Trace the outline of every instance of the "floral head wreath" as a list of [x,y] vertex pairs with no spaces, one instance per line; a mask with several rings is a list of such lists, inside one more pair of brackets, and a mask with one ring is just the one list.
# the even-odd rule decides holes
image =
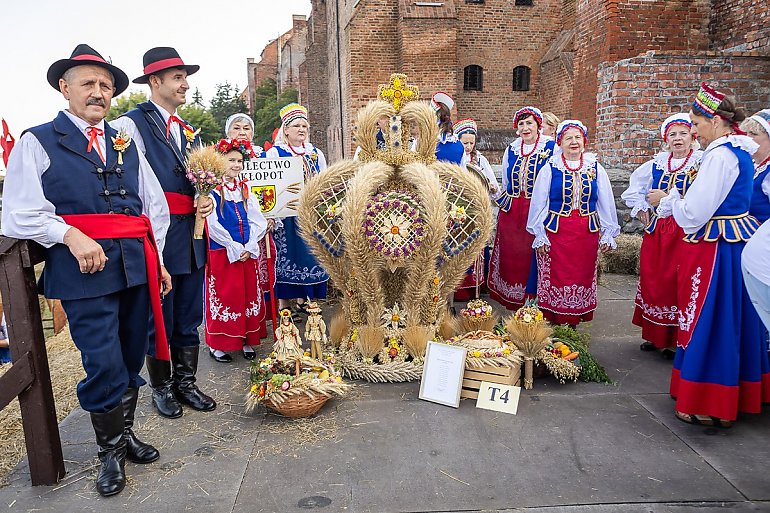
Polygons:
[[528,115],[532,115],[535,119],[539,129],[543,124],[543,117],[542,113],[537,107],[528,106],[518,110],[514,115],[513,120],[513,125],[516,129],[520,119]]
[[282,320],[287,319],[287,317],[290,321],[292,316],[291,310],[285,308],[280,311],[280,316]]
[[217,151],[223,154],[229,153],[231,151],[239,151],[243,156],[244,160],[249,160],[256,157],[250,141],[246,140],[230,139],[232,140],[225,139],[221,139],[216,146]]
[[668,117],[662,124],[660,129],[661,135],[664,141],[667,139],[668,131],[676,125],[685,126],[691,129],[692,127],[692,123],[690,119],[689,114],[685,113],[679,113]]
[[556,143],[560,145],[562,137],[566,131],[570,128],[578,128],[581,132],[583,136],[584,141],[587,141],[588,129],[582,122],[578,120],[565,120],[558,125],[556,133]]

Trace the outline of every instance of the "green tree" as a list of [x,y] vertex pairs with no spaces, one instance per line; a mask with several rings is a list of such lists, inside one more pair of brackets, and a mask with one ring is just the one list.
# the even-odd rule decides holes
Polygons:
[[204,108],[203,101],[203,97],[198,88],[196,88],[192,96],[192,104],[202,108]]
[[197,129],[200,129],[200,136],[204,144],[210,144],[215,142],[222,138],[222,129],[213,116],[209,111],[195,104],[190,104],[179,107],[178,112],[183,119]]
[[129,92],[129,95],[120,97],[112,103],[107,116],[107,122],[116,119],[130,110],[136,107],[137,104],[146,102],[148,98],[144,92],[139,91]]
[[239,95],[237,86],[234,86],[227,82],[216,85],[216,91],[211,101],[209,111],[213,116],[219,126],[223,130],[226,119],[233,114],[241,112],[248,112],[248,108],[246,104]]
[[265,141],[272,141],[272,134],[275,129],[281,126],[281,121],[279,112],[282,107],[298,100],[298,93],[296,89],[289,88],[283,91],[281,95],[277,98],[277,90],[275,81],[266,78],[256,90],[255,109],[253,116],[255,124],[255,139],[260,146]]

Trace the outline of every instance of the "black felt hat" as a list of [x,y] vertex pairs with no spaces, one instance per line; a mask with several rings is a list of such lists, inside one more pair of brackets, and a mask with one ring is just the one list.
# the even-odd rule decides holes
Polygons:
[[128,76],[120,69],[105,60],[98,52],[88,45],[84,44],[79,44],[72,53],[70,59],[62,59],[55,62],[49,67],[47,74],[47,79],[50,85],[59,92],[59,80],[66,71],[76,66],[83,65],[93,65],[102,67],[110,71],[114,78],[115,97],[126,90],[129,84]]
[[142,84],[148,83],[149,76],[157,73],[163,70],[173,68],[184,68],[189,76],[195,73],[201,68],[197,65],[186,65],[182,60],[177,51],[171,47],[157,47],[149,50],[143,55],[143,62],[144,74],[133,80],[133,83]]

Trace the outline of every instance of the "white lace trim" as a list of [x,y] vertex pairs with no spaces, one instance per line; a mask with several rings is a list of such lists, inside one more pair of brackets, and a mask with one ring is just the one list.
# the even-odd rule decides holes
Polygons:
[[[684,174],[691,170],[695,166],[701,163],[704,151],[700,150],[693,150],[693,153],[685,166],[674,174]],[[668,172],[668,160],[670,152],[666,151],[662,151],[655,156],[653,160],[656,165],[666,173]],[[675,162],[678,159],[671,159]]]
[[673,188],[666,197],[662,198],[656,210],[656,213],[659,218],[665,218],[673,215],[673,205],[675,201],[681,198],[678,189]]
[[639,212],[644,211],[648,211],[652,210],[652,206],[645,200],[643,200],[634,206],[631,211],[630,215],[632,218],[637,216]]
[[[535,154],[542,152],[548,142],[553,140],[553,137],[547,136],[541,134],[540,139],[535,147],[531,152]],[[509,145],[511,149],[516,156],[521,156],[521,137],[518,137]],[[528,153],[531,151],[524,150]]]
[[718,147],[729,143],[736,147],[740,148],[746,151],[751,155],[755,153],[759,146],[754,140],[747,136],[743,135],[736,135],[733,134],[721,137],[711,142],[706,149],[704,153],[707,153]]
[[[554,154],[549,161],[550,165],[560,170],[565,173],[573,172],[577,172],[579,171],[572,171],[566,168],[565,164],[561,158],[562,152],[561,148],[557,146]],[[580,169],[579,172],[585,172],[590,171],[597,162],[597,157],[595,153],[583,153],[583,165]]]
[[459,139],[456,135],[444,133],[439,136],[439,142],[442,143],[451,143],[459,141]]
[[550,241],[547,235],[548,234],[542,233],[544,234],[538,235],[536,236],[534,242],[533,240],[532,249],[536,249],[542,246],[550,246]]
[[769,162],[755,169],[754,178],[755,179],[766,170],[769,165],[770,167],[770,162]]
[[617,244],[613,236],[606,232],[602,232],[602,234],[599,241],[599,244],[602,244],[609,245],[611,249],[617,249]]

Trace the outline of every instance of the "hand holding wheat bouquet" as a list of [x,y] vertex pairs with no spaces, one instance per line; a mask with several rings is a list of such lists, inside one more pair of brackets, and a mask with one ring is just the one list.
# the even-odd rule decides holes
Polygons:
[[[187,160],[187,172],[186,176],[193,185],[199,197],[208,197],[211,191],[215,189],[222,181],[227,163],[226,158],[213,147],[200,147],[193,150],[189,153]],[[200,213],[200,207],[196,213],[196,217],[193,237],[196,239],[202,239],[204,230],[204,216]]]

